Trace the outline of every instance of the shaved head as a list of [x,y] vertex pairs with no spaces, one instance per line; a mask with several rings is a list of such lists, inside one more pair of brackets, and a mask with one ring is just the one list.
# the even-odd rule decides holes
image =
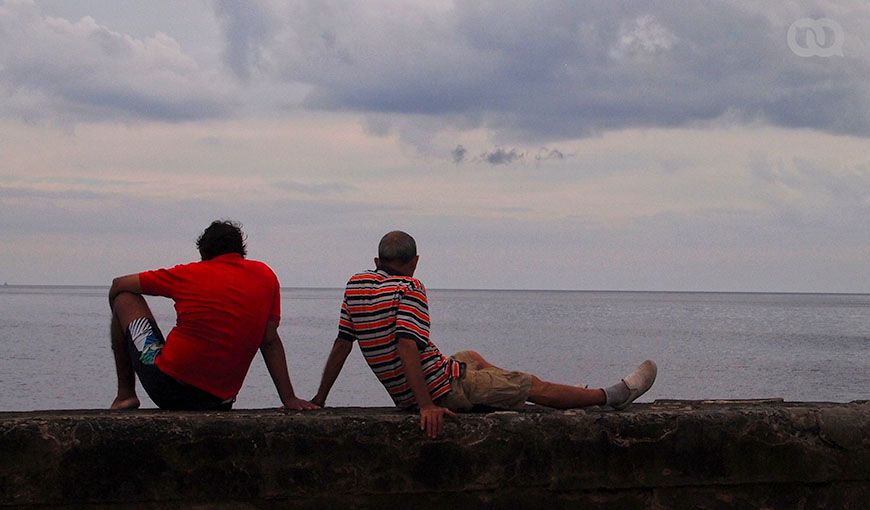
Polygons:
[[417,249],[415,241],[413,237],[406,233],[401,231],[392,231],[383,236],[378,247],[378,258],[384,262],[407,263],[417,255]]

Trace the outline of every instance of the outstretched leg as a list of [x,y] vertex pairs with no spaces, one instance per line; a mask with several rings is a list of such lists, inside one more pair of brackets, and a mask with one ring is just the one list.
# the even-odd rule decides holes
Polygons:
[[523,372],[505,370],[491,364],[475,351],[462,351],[452,357],[466,364],[468,370],[461,383],[463,398],[467,400],[466,404],[508,408],[514,407],[528,401],[545,406],[560,409],[579,408],[600,405],[607,405],[617,409],[623,409],[650,388],[656,378],[656,365],[648,360],[643,363],[631,374],[608,388],[591,388],[561,384],[545,381],[534,375]]
[[599,388],[595,389],[560,384],[544,381],[533,375],[531,388],[529,393],[528,400],[536,404],[559,409],[568,409],[586,407],[605,404],[606,398],[604,390]]
[[[601,405],[605,404],[605,392],[601,389],[588,389],[583,387],[560,384],[544,381],[537,376],[531,375],[531,385],[527,400],[540,405],[561,409],[566,409]],[[508,372],[488,362],[482,355],[475,351],[468,350],[459,353],[454,356],[466,363],[472,370],[482,370],[491,368],[505,372]],[[525,377],[529,377],[528,373]]]
[[133,320],[144,317],[153,319],[153,315],[144,298],[140,295],[124,292],[115,297],[112,306],[112,315],[110,329],[111,344],[114,356],[117,376],[117,395],[109,408],[114,409],[137,409],[140,405],[135,386],[135,374],[132,361],[125,343],[125,330]]
[[[554,408],[565,409],[605,404],[604,390],[546,382],[533,375],[522,372],[505,370],[492,364],[476,351],[467,350],[455,354],[453,358],[465,362],[470,372],[466,377],[463,392],[471,403],[496,407],[512,407],[527,401]],[[521,399],[516,402],[514,396]]]
[[590,389],[546,382],[533,375],[528,400],[534,403],[559,409],[565,409],[585,407],[597,405],[607,405],[616,409],[623,409],[649,389],[655,381],[657,370],[655,363],[647,359],[630,374],[614,385],[606,388]]

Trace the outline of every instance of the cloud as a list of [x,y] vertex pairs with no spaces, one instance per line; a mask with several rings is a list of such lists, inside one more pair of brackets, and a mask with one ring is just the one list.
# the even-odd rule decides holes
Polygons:
[[216,0],[214,4],[216,13],[222,27],[226,40],[223,55],[223,60],[236,76],[244,80],[250,79],[253,70],[263,64],[263,57],[260,50],[263,44],[269,39],[273,25],[272,16],[266,3],[254,1],[247,2],[228,0]]
[[[870,4],[858,1],[781,4],[730,1],[665,3],[545,1],[531,5],[523,1],[425,2],[404,4],[401,9],[379,1],[352,3],[319,1],[259,2],[250,5],[218,3],[216,8],[224,24],[226,63],[239,77],[261,72],[262,79],[310,86],[304,104],[307,108],[386,114],[400,124],[403,117],[415,116],[440,119],[440,124],[426,129],[486,127],[494,133],[498,142],[529,143],[594,135],[603,131],[637,127],[668,127],[713,123],[767,123],[794,128],[812,128],[833,133],[870,136],[870,56],[859,36],[870,32]],[[801,58],[790,51],[785,38],[788,27],[794,20],[823,14],[843,24],[846,35],[845,58]],[[270,16],[268,30],[263,30],[265,12]]]
[[563,152],[555,148],[550,149],[546,147],[541,147],[538,152],[535,156],[535,160],[538,161],[559,160],[563,160],[571,155],[566,156]]
[[[528,152],[515,148],[506,149],[501,147],[497,147],[491,150],[483,152],[471,159],[470,161],[478,163],[486,163],[492,165],[509,165],[517,162],[521,162],[525,159]],[[538,163],[549,161],[560,161],[570,157],[574,157],[574,154],[567,154],[556,148],[540,147],[534,155],[534,160]],[[459,164],[467,160],[466,156],[469,150],[459,143],[451,152],[451,158],[454,164]]]
[[467,150],[464,146],[460,144],[455,147],[451,152],[452,159],[455,164],[461,163],[465,158]]
[[231,90],[184,52],[175,39],[159,32],[150,37],[138,38],[111,30],[88,16],[75,21],[45,16],[34,2],[13,1],[0,6],[0,114],[33,120],[43,118],[79,120],[126,120],[147,119],[167,121],[180,121],[225,116],[233,106]]
[[519,152],[517,149],[513,148],[506,150],[502,148],[497,148],[492,151],[482,153],[478,158],[483,161],[491,165],[508,165],[523,160],[525,156],[525,152]]
[[623,21],[620,25],[618,38],[611,50],[611,55],[616,58],[629,58],[641,55],[656,55],[671,50],[678,41],[677,37],[665,27],[658,23],[652,15],[642,15],[635,19]]

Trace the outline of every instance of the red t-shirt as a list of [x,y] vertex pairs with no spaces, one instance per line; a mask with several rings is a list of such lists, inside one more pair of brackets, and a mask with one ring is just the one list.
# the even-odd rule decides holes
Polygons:
[[209,260],[139,273],[140,284],[144,294],[168,297],[175,301],[177,323],[167,337],[165,346],[155,363],[164,372],[182,382],[196,387],[223,399],[228,399],[237,395],[253,359],[264,337],[267,322],[271,320],[278,324],[280,320],[280,287],[276,276],[266,264],[244,258],[237,254],[225,254]]

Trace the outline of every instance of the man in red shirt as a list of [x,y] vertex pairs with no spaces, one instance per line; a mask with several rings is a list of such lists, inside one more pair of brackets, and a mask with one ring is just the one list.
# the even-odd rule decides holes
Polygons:
[[[313,409],[318,407],[295,396],[288,373],[283,345],[277,331],[280,318],[280,286],[272,270],[265,263],[245,259],[246,251],[243,234],[238,224],[228,221],[214,221],[196,241],[202,261],[120,277],[113,281],[109,294],[110,307],[112,311],[111,336],[118,381],[118,392],[111,409],[136,409],[140,404],[135,388],[136,375],[155,404],[162,409],[193,410],[227,410],[231,408],[257,350],[261,352],[284,407],[290,409]],[[177,321],[165,342],[143,295],[163,296],[174,299]]]
[[425,286],[413,277],[419,258],[414,239],[406,233],[394,230],[380,240],[374,271],[365,271],[352,276],[347,284],[339,322],[339,332],[326,363],[319,390],[311,402],[323,407],[330,390],[342,368],[354,342],[358,344],[367,362],[398,407],[408,409],[419,408],[422,429],[432,438],[440,434],[445,416],[454,416],[455,411],[468,411],[477,406],[500,408],[519,408],[527,401],[554,408],[564,409],[603,405],[622,410],[652,387],[658,370],[654,362],[646,360],[633,372],[612,386],[594,389],[545,381],[529,373],[507,370],[494,366],[475,351],[463,351],[450,357],[444,356],[429,338],[430,321]]

